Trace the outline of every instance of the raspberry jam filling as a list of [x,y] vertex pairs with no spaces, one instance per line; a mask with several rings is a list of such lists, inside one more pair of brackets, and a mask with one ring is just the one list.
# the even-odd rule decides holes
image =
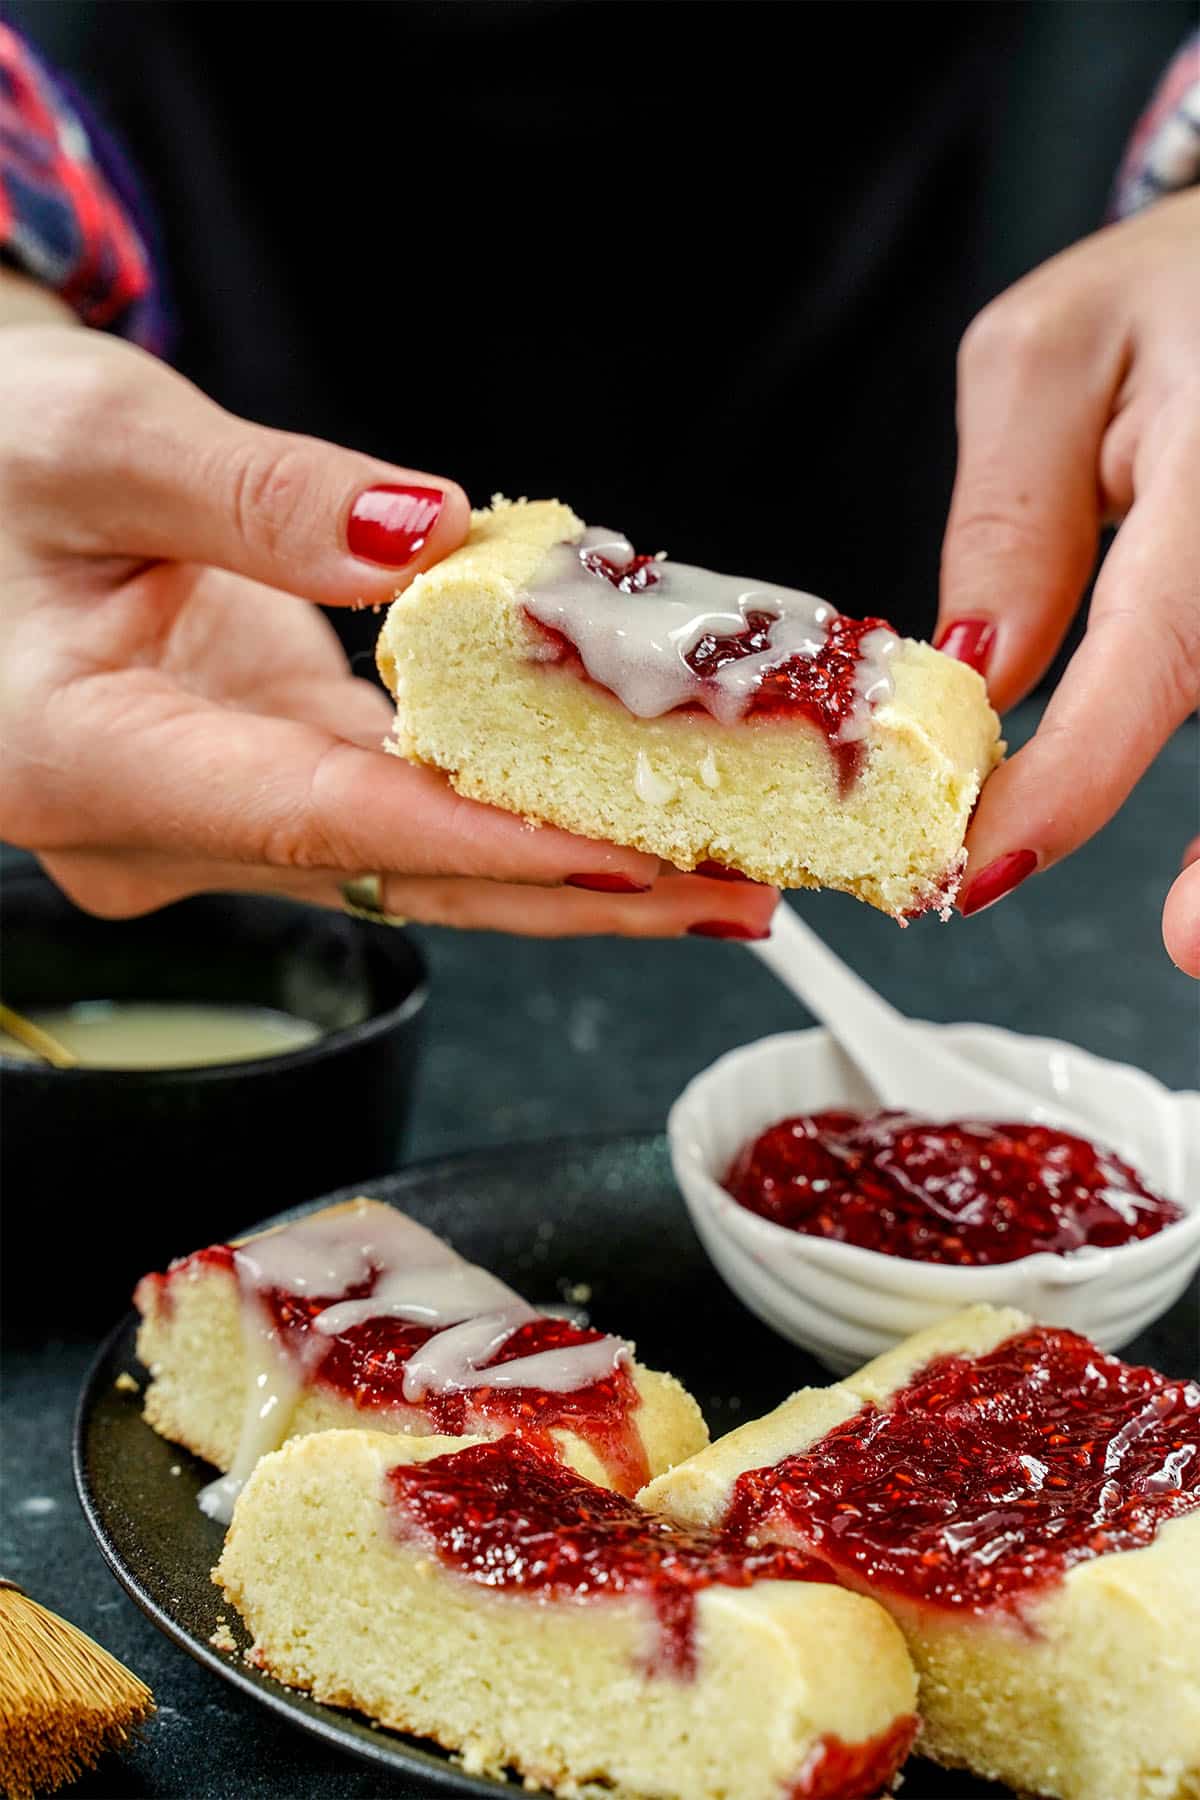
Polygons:
[[[478,1385],[468,1390],[427,1391],[418,1405],[427,1431],[452,1436],[468,1435],[486,1423],[529,1438],[553,1454],[552,1429],[567,1429],[587,1442],[623,1493],[634,1493],[650,1477],[644,1450],[633,1417],[640,1402],[634,1381],[624,1365],[574,1391],[556,1392],[534,1387]],[[365,1410],[410,1408],[404,1392],[406,1370],[413,1356],[435,1336],[434,1328],[395,1318],[375,1316],[330,1337],[312,1378]],[[515,1327],[494,1354],[479,1366],[485,1371],[546,1352],[605,1341],[602,1333],[551,1317],[537,1317]],[[315,1316],[333,1303],[327,1298],[297,1296],[269,1288],[263,1298],[280,1333],[302,1362]]]
[[[861,771],[865,753],[863,738],[852,730],[864,709],[859,677],[864,638],[878,631],[891,631],[886,622],[875,618],[857,620],[836,613],[829,622],[827,637],[814,654],[795,654],[776,666],[764,669],[747,708],[747,715],[802,715],[822,730],[834,758],[841,790],[846,791]],[[721,670],[740,659],[770,652],[771,630],[778,621],[778,614],[750,610],[745,613],[745,630],[725,637],[707,631],[683,659],[702,682],[710,679]]]
[[917,1718],[910,1716],[897,1719],[887,1731],[871,1739],[848,1744],[833,1734],[822,1736],[814,1746],[798,1779],[787,1787],[781,1800],[873,1800],[890,1791],[891,1780],[908,1755],[918,1728]]
[[867,1117],[847,1111],[830,1110],[781,1120],[741,1150],[722,1183],[740,1205],[790,1230],[840,1241],[907,1259],[965,1266],[1004,1263],[1042,1251],[1069,1253],[1089,1247],[1110,1248],[1151,1236],[1184,1216],[1180,1207],[1150,1191],[1129,1164],[1080,1138],[1042,1125],[964,1121],[938,1124],[893,1111]]
[[851,620],[809,594],[640,555],[619,535],[589,529],[579,544],[563,544],[550,551],[536,589],[526,596],[525,611],[540,633],[539,660],[571,666],[611,692],[636,716],[648,718],[699,706],[726,725],[754,716],[802,717],[815,726],[828,743],[843,790],[861,769],[872,710],[893,694],[889,662],[900,641],[884,620]]
[[938,1607],[979,1612],[998,1606],[1014,1609],[1078,1564],[1108,1553],[1145,1547],[1167,1521],[1200,1507],[1200,1384],[1123,1363],[1069,1331],[1038,1327],[977,1358],[943,1357],[930,1364],[881,1408],[868,1404],[808,1450],[738,1477],[723,1534],[727,1541],[757,1545],[780,1533],[828,1561],[849,1585],[862,1582]]
[[[528,1444],[512,1442],[479,1445],[420,1464],[397,1464],[384,1477],[394,1530],[402,1540],[417,1535],[451,1569],[482,1585],[575,1602],[633,1595],[649,1600],[657,1621],[656,1645],[646,1673],[688,1681],[696,1674],[695,1611],[697,1593],[710,1586],[745,1587],[762,1580],[831,1581],[827,1565],[795,1549],[725,1544],[714,1532],[672,1525],[615,1493],[595,1486]],[[917,1728],[917,1719],[905,1716],[876,1738],[850,1744],[830,1735],[815,1743],[799,1776],[786,1790],[786,1800],[866,1800],[886,1787],[909,1751]]]
[[420,1464],[398,1464],[386,1476],[396,1529],[404,1536],[416,1528],[445,1565],[483,1585],[573,1601],[636,1594],[651,1601],[658,1623],[658,1641],[650,1672],[690,1679],[695,1673],[694,1613],[696,1593],[710,1586],[746,1587],[758,1580],[833,1581],[827,1565],[786,1546],[724,1547],[714,1532],[673,1526],[614,1492],[596,1486],[528,1444],[511,1441],[479,1445]]
[[613,561],[599,550],[584,550],[578,558],[590,574],[601,576],[616,588],[625,593],[644,592],[659,580],[659,566],[655,557],[648,554],[631,554],[621,562]]

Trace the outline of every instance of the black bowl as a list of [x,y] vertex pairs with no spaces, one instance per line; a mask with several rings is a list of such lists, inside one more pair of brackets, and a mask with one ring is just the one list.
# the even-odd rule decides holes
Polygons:
[[425,958],[407,933],[286,900],[252,896],[204,896],[132,921],[104,922],[79,911],[39,871],[7,873],[0,888],[1,993],[18,1010],[100,999],[234,1003],[273,1007],[320,1025],[323,1037],[285,1055],[188,1070],[60,1070],[0,1055],[0,1200],[3,1206],[3,1302],[5,1334],[55,1333],[112,1317],[141,1273],[231,1233],[239,1223],[394,1167],[401,1154],[428,992]]

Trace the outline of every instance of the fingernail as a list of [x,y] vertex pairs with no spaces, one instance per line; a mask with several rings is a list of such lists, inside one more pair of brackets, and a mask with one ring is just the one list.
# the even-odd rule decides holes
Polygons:
[[756,930],[737,921],[717,920],[695,922],[687,928],[687,935],[717,939],[762,940],[770,936],[770,930]]
[[347,525],[347,544],[352,556],[383,566],[398,568],[408,563],[425,545],[445,502],[444,490],[422,486],[382,485],[365,490],[354,502]]
[[565,878],[564,885],[595,892],[618,894],[635,894],[648,892],[652,884],[638,882],[618,873],[607,873],[573,875]]
[[988,864],[969,884],[959,901],[959,911],[963,917],[971,916],[994,904],[1008,894],[1038,868],[1038,857],[1035,851],[1023,849],[1005,854]]
[[983,618],[964,618],[949,622],[935,641],[934,647],[945,654],[968,665],[982,675],[986,674],[995,641],[996,629],[993,621]]
[[693,873],[706,878],[757,885],[752,879],[735,869],[711,860],[704,860],[696,865]]

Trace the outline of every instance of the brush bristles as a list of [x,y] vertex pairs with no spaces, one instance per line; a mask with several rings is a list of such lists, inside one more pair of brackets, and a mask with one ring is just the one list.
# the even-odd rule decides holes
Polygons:
[[94,1766],[102,1753],[127,1743],[133,1729],[149,1717],[155,1708],[149,1688],[91,1639],[14,1588],[0,1588],[0,1791],[10,1800],[31,1800],[36,1793],[51,1792]]

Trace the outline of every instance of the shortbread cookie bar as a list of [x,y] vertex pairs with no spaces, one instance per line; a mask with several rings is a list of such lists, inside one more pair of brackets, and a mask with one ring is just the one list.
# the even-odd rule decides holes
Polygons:
[[415,581],[390,607],[378,645],[378,665],[398,707],[391,749],[446,771],[458,791],[537,820],[656,854],[683,870],[715,866],[781,887],[838,887],[902,919],[930,909],[949,910],[962,872],[964,831],[981,786],[1003,749],[983,681],[972,669],[894,631],[881,619],[852,620],[809,594],[642,555],[617,533],[586,528],[565,504],[500,502],[476,515],[466,544]]
[[405,1440],[364,1432],[332,1432],[293,1442],[260,1462],[237,1506],[215,1579],[254,1635],[252,1661],[330,1704],[359,1708],[384,1725],[436,1739],[474,1772],[510,1770],[563,1796],[608,1792],[656,1800],[866,1800],[889,1788],[914,1734],[914,1677],[899,1633],[881,1609],[831,1583],[824,1568],[793,1549],[723,1550],[709,1532],[672,1529],[516,1438],[466,1445],[443,1439]]
[[590,1478],[628,1493],[708,1441],[698,1405],[672,1376],[641,1368],[625,1341],[538,1312],[493,1275],[464,1261],[442,1240],[390,1206],[362,1198],[260,1236],[202,1250],[141,1281],[134,1297],[142,1315],[137,1352],[151,1372],[144,1413],[155,1429],[227,1472],[201,1503],[226,1522],[238,1490],[260,1455],[293,1436],[350,1424],[412,1434],[493,1435],[516,1430],[553,1449]]
[[1036,1326],[1021,1313],[977,1307],[916,1336],[834,1387],[801,1393],[649,1485],[639,1498],[682,1522],[719,1530],[731,1545],[792,1544],[825,1559],[841,1580],[885,1606],[903,1629],[920,1676],[921,1749],[939,1760],[1056,1800],[1194,1800],[1200,1793],[1200,1384],[1122,1363],[1072,1332]]

